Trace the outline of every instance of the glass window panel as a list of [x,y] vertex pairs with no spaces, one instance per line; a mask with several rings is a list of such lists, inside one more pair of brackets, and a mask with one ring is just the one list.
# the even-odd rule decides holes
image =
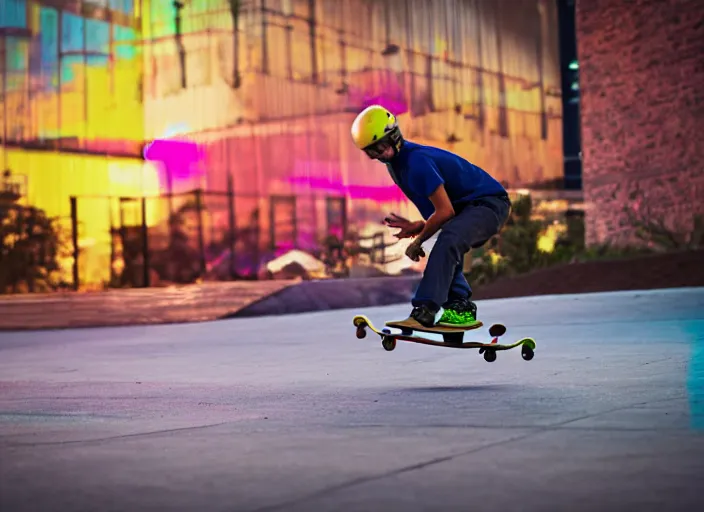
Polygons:
[[64,12],[62,16],[62,27],[61,50],[62,53],[74,52],[83,52],[84,32],[85,26],[84,19],[70,13]]
[[134,29],[117,25],[114,25],[114,47],[115,55],[120,59],[130,60],[135,58],[137,53],[136,42],[136,34]]
[[103,21],[91,19],[87,19],[85,22],[86,40],[86,51],[100,53],[108,55],[109,51],[110,29],[109,23]]
[[25,0],[0,0],[0,27],[19,28],[26,28],[27,26],[26,4]]
[[109,5],[110,9],[114,11],[118,11],[126,14],[132,16],[134,12],[134,0],[109,0]]

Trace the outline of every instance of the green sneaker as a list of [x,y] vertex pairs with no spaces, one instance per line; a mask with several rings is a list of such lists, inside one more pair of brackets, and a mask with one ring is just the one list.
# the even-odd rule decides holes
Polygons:
[[438,322],[438,325],[443,325],[457,327],[470,327],[475,324],[478,323],[476,317],[476,305],[468,299],[456,299],[447,304],[445,308],[442,316]]

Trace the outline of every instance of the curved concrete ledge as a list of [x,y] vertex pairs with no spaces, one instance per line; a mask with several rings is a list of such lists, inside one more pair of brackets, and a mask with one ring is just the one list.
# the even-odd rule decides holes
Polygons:
[[400,277],[381,277],[311,281],[306,281],[280,290],[224,317],[228,318],[300,313],[325,310],[352,308],[364,308],[409,302],[420,280],[420,276],[404,276]]
[[139,325],[209,321],[215,320],[295,283],[295,281],[278,281],[209,283],[159,288],[111,290],[101,292],[44,294],[11,296],[0,296],[0,331]]

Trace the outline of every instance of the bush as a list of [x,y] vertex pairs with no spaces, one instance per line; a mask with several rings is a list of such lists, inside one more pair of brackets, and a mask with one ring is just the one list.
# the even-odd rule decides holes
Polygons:
[[[472,262],[471,279],[474,284],[483,284],[488,283],[502,276],[514,276],[556,264],[574,262],[584,251],[584,221],[581,212],[568,211],[563,225],[534,219],[532,199],[528,194],[514,200],[510,216],[500,234],[492,240],[483,248],[475,252]],[[540,250],[539,239],[548,233],[555,237],[554,244],[548,244],[549,250]]]
[[668,228],[663,220],[653,215],[649,217],[631,215],[629,220],[636,229],[636,236],[646,243],[632,246],[612,246],[608,244],[585,247],[583,213],[568,210],[563,225],[552,231],[558,234],[548,250],[544,251],[539,248],[540,237],[550,230],[551,222],[532,219],[532,200],[526,194],[514,202],[510,217],[500,234],[482,248],[471,252],[472,266],[469,278],[473,284],[485,284],[503,276],[512,276],[555,265],[595,260],[632,258],[660,251],[695,249],[704,245],[704,218],[700,216],[694,218],[693,230],[688,231],[679,226]]
[[62,278],[60,260],[67,255],[67,244],[57,219],[48,217],[44,211],[38,208],[0,200],[0,293],[40,292],[52,291],[69,285]]
[[500,235],[497,251],[501,258],[505,260],[506,270],[511,274],[518,274],[527,272],[539,265],[541,255],[538,249],[538,238],[544,227],[541,222],[532,219],[532,200],[530,196],[526,195],[518,198],[513,204],[510,216]]

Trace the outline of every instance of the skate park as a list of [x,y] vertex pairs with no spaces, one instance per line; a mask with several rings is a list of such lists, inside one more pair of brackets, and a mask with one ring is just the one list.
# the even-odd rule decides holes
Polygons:
[[[4,510],[198,510],[416,510],[513,509],[697,510],[703,502],[698,486],[704,471],[704,315],[704,290],[696,288],[490,300],[478,303],[487,322],[511,318],[507,337],[533,336],[537,344],[534,360],[525,362],[518,351],[500,352],[496,362],[486,363],[477,352],[402,343],[392,352],[385,352],[376,337],[356,340],[349,310],[224,320],[210,323],[2,333],[0,364],[3,385],[0,436],[2,497]],[[367,311],[377,321],[403,313],[403,306],[382,306]]]
[[[445,0],[303,0],[229,1],[7,0],[0,11],[0,511],[306,511],[545,510],[684,511],[704,509],[704,179],[701,147],[702,15],[696,0]],[[465,332],[465,341],[491,342],[490,325],[504,324],[503,345],[528,337],[536,344],[527,358],[520,347],[495,353],[495,360],[477,350],[397,341],[392,350],[371,330],[361,339],[352,318],[365,314],[377,327],[408,317],[427,262],[385,219],[393,213],[424,229],[429,223],[409,199],[392,169],[351,128],[370,105],[392,113],[406,141],[445,150],[482,168],[505,189],[512,204],[505,225],[460,262],[484,326]],[[419,246],[430,255],[438,233]]]

